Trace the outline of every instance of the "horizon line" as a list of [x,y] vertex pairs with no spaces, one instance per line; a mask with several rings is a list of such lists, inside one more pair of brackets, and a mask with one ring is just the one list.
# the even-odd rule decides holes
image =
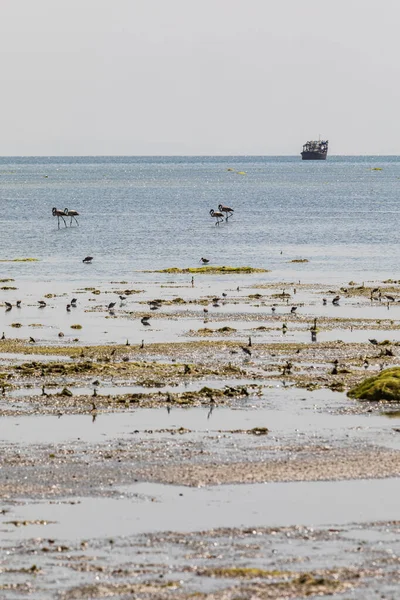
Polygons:
[[[156,158],[160,157],[167,158],[207,158],[212,157],[219,158],[248,157],[266,158],[271,157],[299,157],[301,153],[295,154],[32,154],[20,155],[14,154],[6,155],[0,154],[0,159],[5,158],[108,158],[112,157],[119,158]],[[329,154],[329,158],[338,157],[395,157],[400,156],[400,151],[399,154]]]

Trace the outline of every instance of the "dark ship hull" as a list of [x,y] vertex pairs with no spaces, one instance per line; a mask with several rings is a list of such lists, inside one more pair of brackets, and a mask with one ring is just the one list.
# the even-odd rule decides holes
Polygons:
[[324,153],[311,152],[303,151],[302,153],[301,151],[302,160],[326,160],[327,154],[326,152]]
[[328,140],[324,141],[318,140],[320,141],[309,141],[303,145],[303,151],[301,152],[302,160],[326,160],[328,149]]

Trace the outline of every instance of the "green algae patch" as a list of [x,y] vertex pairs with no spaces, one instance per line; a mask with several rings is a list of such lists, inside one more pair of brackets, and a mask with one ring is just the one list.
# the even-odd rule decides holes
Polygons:
[[214,330],[209,328],[201,328],[194,333],[196,333],[200,335],[210,335],[214,333]]
[[239,578],[243,579],[266,578],[268,579],[286,577],[292,575],[291,572],[275,570],[266,570],[257,568],[235,567],[218,567],[214,568],[209,568],[197,572],[203,576],[222,578]]
[[307,259],[294,259],[288,262],[292,263],[307,263],[310,261]]
[[4,291],[12,290],[16,290],[18,289],[17,287],[9,286],[2,286],[0,289]]
[[0,259],[0,262],[37,262],[40,260],[36,258],[31,258],[27,257],[29,258],[23,258],[5,259]]
[[[236,434],[244,434],[260,436],[261,435],[266,435],[269,433],[269,429],[265,427],[256,427],[251,429],[245,430],[244,429],[228,430],[229,433]],[[223,433],[223,430],[219,430],[220,433]]]
[[348,392],[348,397],[360,400],[377,402],[381,401],[392,402],[400,402],[400,367],[395,367],[384,370],[376,376],[366,379],[358,385],[353,388]]
[[78,330],[82,329],[82,325],[78,324],[74,324],[69,327],[72,329]]
[[269,272],[268,270],[259,268],[255,268],[247,266],[240,267],[220,266],[211,266],[206,266],[182,269],[181,268],[173,267],[167,269],[154,271],[149,271],[156,273],[184,274],[240,274],[263,273]]

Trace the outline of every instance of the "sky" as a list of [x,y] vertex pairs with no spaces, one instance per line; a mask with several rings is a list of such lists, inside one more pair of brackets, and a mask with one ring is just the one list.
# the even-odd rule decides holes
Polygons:
[[0,156],[61,155],[298,155],[307,139],[329,139],[329,154],[400,154],[400,34],[400,4],[399,0],[213,0],[0,0],[0,57],[1,65]]

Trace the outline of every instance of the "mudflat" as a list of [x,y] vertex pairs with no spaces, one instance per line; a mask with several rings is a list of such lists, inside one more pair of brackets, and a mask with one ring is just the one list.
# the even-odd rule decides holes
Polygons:
[[[236,285],[235,275],[225,274],[215,282],[207,275],[176,274],[177,281],[154,281],[141,289],[135,282],[56,291],[40,310],[34,297],[7,311],[7,328],[0,344],[1,531],[0,588],[5,598],[221,598],[296,598],[327,595],[340,598],[349,590],[354,598],[374,598],[378,592],[393,598],[398,581],[399,527],[392,499],[398,491],[400,464],[400,403],[397,399],[372,401],[349,398],[347,392],[366,379],[398,365],[400,345],[400,285],[395,281],[347,283],[332,289],[327,285],[253,281],[251,272]],[[71,292],[78,299],[76,308],[64,309]]]

